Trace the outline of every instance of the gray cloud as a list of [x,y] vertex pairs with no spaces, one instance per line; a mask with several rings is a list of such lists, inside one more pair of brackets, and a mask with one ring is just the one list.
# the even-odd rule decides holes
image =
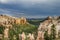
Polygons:
[[6,14],[14,16],[15,16],[19,17],[17,16],[21,17],[19,16],[32,17],[44,17],[50,15],[60,15],[59,12],[60,14],[60,0],[0,0],[0,14]]
[[13,16],[24,15],[24,13],[21,13],[15,10],[9,9],[1,9],[0,7],[0,14],[3,14]]

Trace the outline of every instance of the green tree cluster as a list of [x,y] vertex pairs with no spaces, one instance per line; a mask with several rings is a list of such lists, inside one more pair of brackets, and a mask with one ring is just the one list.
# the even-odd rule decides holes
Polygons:
[[18,34],[21,34],[23,32],[27,35],[29,33],[35,33],[37,29],[37,27],[33,25],[29,24],[22,25],[18,25],[14,24],[12,28],[11,30],[10,28],[9,34],[10,40],[13,40],[13,36],[16,35],[16,39],[18,40],[19,39],[18,35],[19,36]]
[[45,31],[45,32],[44,36],[45,40],[56,40],[56,29],[54,23],[51,27],[51,34],[49,36],[48,31],[49,30]]

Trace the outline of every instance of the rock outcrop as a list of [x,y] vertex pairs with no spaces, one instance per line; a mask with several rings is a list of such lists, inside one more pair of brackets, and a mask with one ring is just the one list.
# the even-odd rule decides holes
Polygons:
[[9,16],[5,15],[0,15],[0,25],[3,24],[27,24],[28,23],[26,19],[26,18],[23,17],[19,18]]
[[41,23],[40,24],[38,30],[39,31],[45,32],[48,28],[48,34],[52,33],[51,32],[51,26],[54,24],[56,28],[56,32],[57,36],[59,31],[60,31],[60,17],[56,16],[58,17],[50,17],[50,16],[46,18],[45,21],[44,21]]

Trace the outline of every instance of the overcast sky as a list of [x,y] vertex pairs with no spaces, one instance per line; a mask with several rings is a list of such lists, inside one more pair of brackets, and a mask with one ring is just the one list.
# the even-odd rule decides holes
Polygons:
[[25,17],[33,18],[37,18],[49,16],[60,16],[60,0],[0,0],[0,14],[11,15],[11,16],[20,17],[24,16]]

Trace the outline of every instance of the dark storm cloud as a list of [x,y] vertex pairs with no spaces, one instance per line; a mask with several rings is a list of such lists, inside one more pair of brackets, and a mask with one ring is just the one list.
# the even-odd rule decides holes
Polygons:
[[43,17],[48,16],[60,15],[60,4],[59,6],[60,2],[59,0],[1,0],[0,3],[0,14],[6,14],[19,17],[21,16],[30,17],[38,17],[45,16]]

